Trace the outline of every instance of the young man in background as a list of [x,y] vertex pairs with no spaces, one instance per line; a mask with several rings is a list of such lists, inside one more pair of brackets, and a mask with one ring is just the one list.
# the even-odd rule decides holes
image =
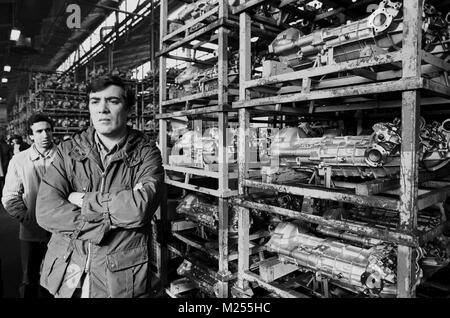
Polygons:
[[19,290],[20,298],[36,298],[42,296],[48,296],[47,292],[40,287],[39,282],[40,267],[44,256],[49,238],[49,233],[39,226],[36,221],[36,199],[40,183],[56,152],[56,147],[53,143],[52,133],[53,129],[53,123],[48,117],[42,114],[35,114],[30,117],[28,122],[30,137],[33,141],[31,147],[14,155],[9,163],[3,190],[2,202],[6,211],[20,222],[20,231],[19,235],[22,267],[22,283]]

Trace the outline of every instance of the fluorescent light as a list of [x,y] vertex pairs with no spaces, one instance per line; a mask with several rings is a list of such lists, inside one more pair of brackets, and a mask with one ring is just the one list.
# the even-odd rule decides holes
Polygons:
[[8,81],[8,79],[6,78],[2,78],[1,81],[3,83],[7,83]]
[[4,71],[6,72],[10,72],[11,70],[11,66],[7,65],[4,66]]
[[11,28],[10,39],[12,41],[16,41],[20,38],[21,32],[21,31],[15,28],[13,28],[12,30]]

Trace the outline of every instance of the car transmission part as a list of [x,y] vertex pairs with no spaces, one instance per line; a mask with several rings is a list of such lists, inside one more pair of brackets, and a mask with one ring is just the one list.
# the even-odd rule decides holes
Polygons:
[[[169,164],[180,165],[188,165],[198,167],[202,167],[206,164],[220,164],[219,159],[219,135],[220,131],[218,127],[212,127],[205,130],[202,136],[199,132],[189,131],[185,132],[176,142],[169,157]],[[228,127],[226,135],[226,150],[228,163],[237,163],[237,129]]]
[[[378,7],[369,17],[334,28],[316,30],[309,34],[304,34],[298,29],[290,28],[279,34],[269,47],[269,52],[275,54],[282,63],[295,70],[320,65],[335,63],[372,56],[397,50],[401,47],[403,38],[402,3],[388,0],[382,0]],[[441,44],[443,39],[448,38],[447,23],[436,10],[433,6],[425,2],[422,27],[424,36],[422,41],[424,50],[431,51],[437,44]]]
[[[219,209],[216,198],[209,198],[203,195],[197,194],[188,194],[181,200],[176,209],[177,213],[186,215],[189,219],[209,228],[214,230],[218,230],[219,224]],[[228,212],[228,223],[229,225],[228,230],[230,235],[235,235],[238,231],[238,212],[236,207],[229,205]]]
[[[204,132],[202,141],[203,143],[203,151],[202,149],[203,161],[207,164],[212,164],[219,163],[218,157],[219,151],[219,135],[220,131],[218,127],[209,128]],[[237,129],[233,128],[228,128],[226,136],[226,150],[228,161],[228,163],[237,163]]]
[[[187,95],[210,91],[218,88],[218,65],[217,63],[211,66],[199,64],[188,65],[179,75],[175,77],[175,81],[176,87],[172,89],[172,98],[178,98]],[[239,74],[239,59],[238,52],[234,52],[229,55],[228,62],[228,83],[229,85],[237,82]]]
[[[298,128],[292,127],[282,129],[273,136],[268,153],[270,165],[262,168],[262,174],[267,176],[278,173],[280,167],[304,169],[331,167],[333,176],[356,177],[382,177],[398,175],[400,167],[400,152],[401,140],[400,121],[395,119],[393,123],[377,123],[372,127],[374,132],[370,135],[354,136],[337,136],[310,138],[304,138],[304,132]],[[436,170],[447,164],[450,160],[449,142],[438,123],[427,124],[422,120],[420,132],[420,155],[419,160],[422,166],[428,170]]]
[[194,283],[195,286],[204,292],[211,297],[219,297],[220,293],[220,283],[208,269],[199,266],[193,263],[188,260],[184,259],[180,266],[177,269],[177,273],[182,276],[189,278],[190,281]]
[[[281,261],[295,264],[307,270],[326,277],[340,286],[354,291],[376,296],[392,296],[396,294],[397,270],[397,256],[396,245],[389,243],[382,243],[369,248],[362,248],[330,239],[321,238],[305,233],[298,224],[290,223],[280,223],[275,229],[266,247],[268,251],[277,253]],[[416,280],[418,284],[422,276],[422,272],[419,266],[416,275]],[[419,247],[416,251],[417,262],[424,254]]]

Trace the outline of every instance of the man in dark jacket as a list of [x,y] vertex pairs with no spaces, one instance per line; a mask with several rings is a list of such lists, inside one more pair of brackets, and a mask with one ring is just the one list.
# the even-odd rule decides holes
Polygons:
[[104,77],[93,81],[88,89],[89,97],[89,109],[93,126],[58,145],[56,157],[43,180],[39,191],[37,203],[37,220],[40,225],[52,233],[41,274],[41,285],[48,289],[56,297],[80,297],[84,298],[105,297],[145,297],[149,295],[148,237],[150,233],[150,220],[158,207],[162,191],[164,175],[160,151],[152,141],[142,133],[126,126],[127,116],[134,102],[134,95],[118,77]]

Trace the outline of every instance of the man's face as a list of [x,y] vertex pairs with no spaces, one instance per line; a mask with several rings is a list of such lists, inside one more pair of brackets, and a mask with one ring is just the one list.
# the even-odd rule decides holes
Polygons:
[[125,101],[124,97],[125,93],[121,87],[115,85],[111,85],[101,91],[95,92],[91,92],[89,95],[89,109],[94,128],[96,129],[97,133],[109,137],[119,137],[126,131],[126,127],[128,112],[129,111],[125,105]]
[[30,127],[32,131],[32,134],[34,142],[38,148],[45,149],[49,149],[52,147],[53,143],[53,136],[52,129],[50,123],[49,123],[45,121],[40,121],[42,122],[37,122],[33,123]]

